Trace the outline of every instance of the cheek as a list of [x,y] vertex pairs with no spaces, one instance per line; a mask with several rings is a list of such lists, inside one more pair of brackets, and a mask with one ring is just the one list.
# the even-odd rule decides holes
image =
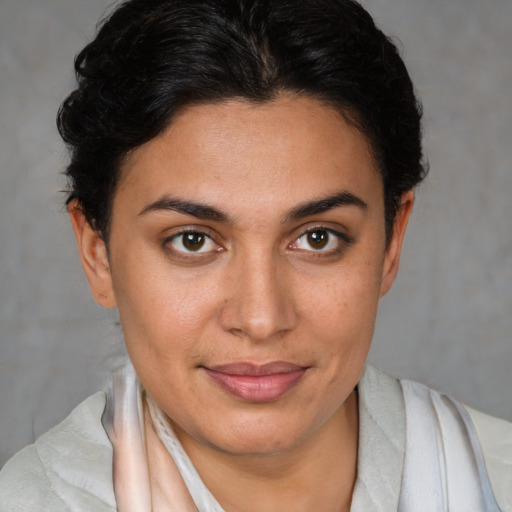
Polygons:
[[185,350],[193,350],[199,333],[216,313],[217,296],[211,283],[206,283],[204,279],[192,279],[184,277],[185,272],[170,269],[165,263],[145,262],[143,258],[131,259],[125,258],[114,266],[113,277],[114,287],[126,343],[129,351],[136,358],[142,351],[156,359],[167,359]]
[[328,330],[337,330],[341,333],[347,333],[351,331],[357,339],[357,333],[374,323],[379,298],[380,282],[379,273],[375,268],[363,267],[358,271],[353,269],[345,272],[341,271],[334,274],[319,287],[305,295],[306,301],[304,305],[307,310],[306,316],[316,322],[319,328],[323,326]]
[[303,315],[312,330],[312,337],[318,344],[322,344],[322,366],[329,367],[329,377],[332,382],[339,382],[340,377],[347,378],[352,374],[356,384],[364,365],[372,340],[379,297],[380,280],[379,276],[378,265],[363,265],[359,268],[354,266],[350,272],[341,270],[314,293],[308,294],[307,303],[308,312]]

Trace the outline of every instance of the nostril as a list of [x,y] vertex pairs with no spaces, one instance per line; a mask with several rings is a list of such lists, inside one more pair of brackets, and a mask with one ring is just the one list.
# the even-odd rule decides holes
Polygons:
[[237,328],[233,328],[229,330],[230,333],[235,336],[240,338],[244,337],[244,333],[242,329]]

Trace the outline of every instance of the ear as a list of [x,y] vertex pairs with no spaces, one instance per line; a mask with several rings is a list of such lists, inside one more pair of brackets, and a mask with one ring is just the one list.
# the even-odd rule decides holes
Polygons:
[[115,296],[113,290],[111,274],[106,245],[98,231],[93,229],[88,222],[78,200],[74,200],[69,203],[67,208],[76,239],[79,254],[84,271],[89,283],[92,295],[97,302],[104,307],[111,308],[116,306]]
[[389,291],[396,277],[398,271],[403,241],[414,202],[414,195],[413,191],[407,191],[401,196],[400,206],[395,219],[392,236],[387,247],[384,259],[383,270],[380,291],[381,297]]

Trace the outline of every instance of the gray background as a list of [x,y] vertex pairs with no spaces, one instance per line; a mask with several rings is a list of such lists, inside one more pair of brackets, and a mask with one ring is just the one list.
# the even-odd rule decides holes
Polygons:
[[[512,1],[506,0],[368,0],[364,3],[374,14],[379,25],[397,37],[425,107],[425,146],[432,170],[429,178],[418,192],[414,215],[406,241],[400,277],[391,293],[382,301],[371,360],[390,373],[419,380],[448,392],[482,410],[512,420],[512,228],[512,133]],[[82,398],[99,389],[122,344],[115,314],[97,307],[90,297],[75,252],[71,230],[62,207],[64,182],[60,174],[67,159],[53,122],[58,105],[73,85],[72,58],[94,34],[95,24],[110,2],[105,0],[0,0],[0,445],[0,462],[64,417]]]

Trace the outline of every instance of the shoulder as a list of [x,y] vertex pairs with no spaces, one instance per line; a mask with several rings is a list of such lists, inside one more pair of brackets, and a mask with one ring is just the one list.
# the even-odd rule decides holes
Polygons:
[[493,417],[468,407],[466,407],[473,423],[479,439],[482,450],[487,471],[495,496],[497,502],[501,510],[505,512],[512,512],[512,423],[504,420]]
[[[404,443],[405,432],[409,424],[405,420],[404,397],[404,385],[412,390],[420,396],[424,396],[426,403],[432,405],[432,395],[441,397],[445,396],[416,382],[398,380],[367,364],[360,388],[362,392],[360,397],[364,399],[361,405],[371,412],[371,422],[382,425],[386,432],[386,438],[391,439],[398,436],[398,441],[393,444],[399,447]],[[466,410],[476,433],[483,457],[486,470],[496,502],[502,512],[512,512],[512,423],[490,416],[459,403],[459,407]],[[433,412],[435,421],[440,421],[438,410],[434,407],[421,412],[421,424],[426,426],[425,415],[429,409]],[[388,455],[385,462],[388,466],[392,464],[392,460]],[[375,457],[378,451],[374,450],[371,457]],[[372,426],[372,437],[375,437],[375,430]],[[388,469],[387,478],[392,473]],[[395,430],[391,433],[391,426]],[[381,441],[378,446],[383,446]]]
[[7,462],[0,472],[0,510],[7,512],[34,510],[58,512],[72,510],[88,510],[100,512],[113,512],[116,508],[112,480],[112,446],[101,422],[106,403],[105,393],[101,392],[93,395],[80,404],[65,420],[42,436],[33,444],[23,449]]

